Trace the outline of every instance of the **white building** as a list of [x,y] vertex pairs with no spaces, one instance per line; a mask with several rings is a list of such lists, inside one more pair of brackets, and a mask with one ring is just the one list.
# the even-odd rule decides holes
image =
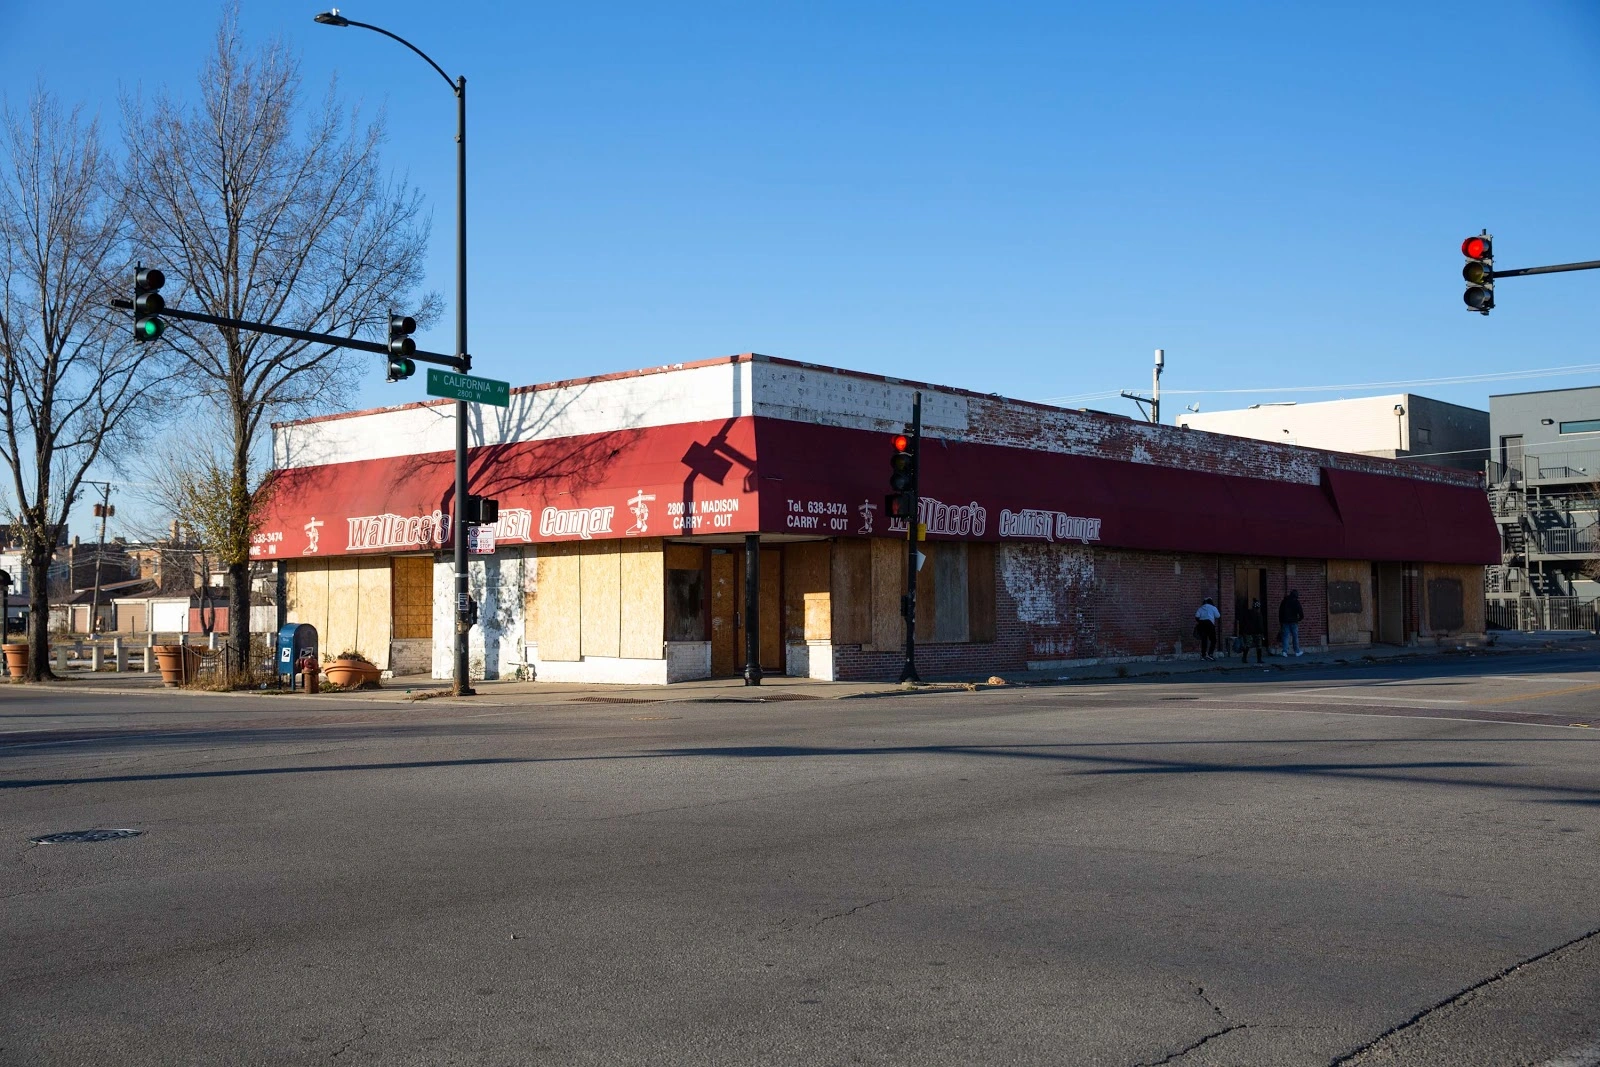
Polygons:
[[1481,472],[1488,457],[1490,413],[1409,393],[1308,403],[1285,402],[1253,405],[1244,409],[1179,414],[1176,425],[1244,438],[1395,459],[1406,459]]

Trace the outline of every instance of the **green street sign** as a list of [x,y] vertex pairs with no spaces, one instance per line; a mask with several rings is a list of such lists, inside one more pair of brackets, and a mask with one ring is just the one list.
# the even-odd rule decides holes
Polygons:
[[427,391],[428,395],[505,407],[509,406],[509,382],[482,378],[429,367],[427,381]]

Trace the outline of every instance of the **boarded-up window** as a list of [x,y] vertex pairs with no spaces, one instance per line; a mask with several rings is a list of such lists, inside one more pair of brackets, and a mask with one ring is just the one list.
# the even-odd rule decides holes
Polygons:
[[1329,614],[1359,614],[1363,611],[1361,583],[1357,581],[1329,581],[1327,586],[1328,592]]
[[784,639],[791,642],[805,640],[807,623],[806,594],[829,593],[831,576],[831,545],[826,541],[792,543],[784,547],[782,575],[785,614]]
[[941,543],[924,569],[932,566],[935,570],[934,593],[934,640],[938,642],[963,643],[968,640],[968,545],[961,543]]
[[975,643],[989,643],[996,641],[995,570],[995,545],[987,542],[968,543],[967,581],[968,641]]
[[831,555],[832,587],[831,607],[832,619],[832,641],[837,644],[868,643],[872,638],[872,541],[851,539],[835,542]]
[[393,558],[392,584],[393,592],[393,635],[396,640],[432,638],[433,579],[433,561],[431,557],[422,556],[416,557],[407,556]]
[[670,641],[702,641],[706,639],[706,588],[705,575],[702,570],[668,569],[666,573],[666,639]]
[[1458,631],[1464,626],[1463,586],[1460,579],[1452,578],[1429,579],[1427,587],[1430,629],[1436,633]]

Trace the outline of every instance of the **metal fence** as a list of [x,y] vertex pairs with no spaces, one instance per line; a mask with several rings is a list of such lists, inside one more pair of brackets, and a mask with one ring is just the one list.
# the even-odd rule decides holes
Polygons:
[[1581,602],[1575,597],[1523,597],[1515,599],[1487,600],[1486,605],[1486,622],[1489,629],[1529,631],[1552,630],[1587,630],[1600,633],[1600,612],[1595,601]]

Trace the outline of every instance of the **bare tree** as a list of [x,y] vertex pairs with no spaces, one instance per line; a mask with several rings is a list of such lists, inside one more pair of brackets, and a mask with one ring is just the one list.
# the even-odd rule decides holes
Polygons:
[[[251,559],[252,539],[258,528],[257,517],[270,496],[270,483],[261,483],[246,501],[238,499],[228,435],[208,425],[205,418],[189,424],[181,437],[171,435],[144,455],[137,465],[142,482],[141,496],[152,506],[155,517],[181,534],[181,548],[175,535],[171,551],[190,557],[190,569],[197,580],[202,629],[209,634],[216,626],[210,581],[212,560]],[[253,465],[247,469],[245,482],[256,485],[258,473]],[[160,538],[152,527],[146,537],[153,542]],[[238,666],[229,663],[230,673]]]
[[[163,92],[148,109],[138,100],[125,101],[125,129],[131,173],[129,202],[142,254],[177,278],[175,308],[346,336],[380,332],[391,310],[405,306],[421,281],[428,226],[417,194],[385,177],[378,154],[384,131],[382,119],[363,124],[356,109],[345,110],[332,85],[320,105],[303,109],[298,59],[276,41],[246,56],[235,9],[226,12],[200,79],[198,104],[186,107]],[[249,644],[250,538],[258,508],[260,456],[271,418],[337,408],[350,397],[357,369],[373,367],[371,356],[247,331],[173,322],[167,335],[182,358],[200,401],[214,406],[227,429],[227,533],[217,548],[229,574],[229,639],[243,668]],[[437,316],[438,298],[431,295],[408,304],[421,322]]]
[[0,409],[0,450],[12,476],[17,524],[21,529],[30,581],[29,680],[52,678],[48,657],[48,577],[57,526],[64,524],[84,478],[97,463],[111,463],[156,409],[156,393],[169,383],[156,353],[153,360],[134,357],[131,321],[107,306],[117,277],[125,273],[127,251],[116,168],[101,146],[95,121],[86,121],[78,108],[66,112],[42,88],[31,98],[25,116],[5,108],[0,139],[5,156],[0,177]]

